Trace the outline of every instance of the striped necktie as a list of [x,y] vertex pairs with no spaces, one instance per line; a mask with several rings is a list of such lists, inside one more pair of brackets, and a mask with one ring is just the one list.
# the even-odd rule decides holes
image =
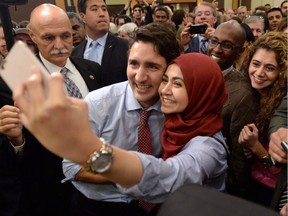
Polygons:
[[206,44],[208,40],[209,39],[203,38],[201,41],[200,51],[201,53],[206,55],[207,53],[207,48]]
[[61,69],[60,73],[62,73],[64,77],[64,82],[66,86],[69,96],[77,98],[83,98],[81,93],[79,89],[75,83],[68,77],[68,73],[72,73],[71,72],[68,68],[65,67]]

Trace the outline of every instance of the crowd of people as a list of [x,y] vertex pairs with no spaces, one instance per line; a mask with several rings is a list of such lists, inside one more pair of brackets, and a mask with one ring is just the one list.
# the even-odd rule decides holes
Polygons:
[[[15,42],[21,40],[25,43],[51,74],[48,90],[43,87],[43,77],[38,69],[34,67],[31,78],[12,92],[0,76],[0,215],[57,215],[91,216],[96,214],[117,215],[157,215],[159,209],[169,196],[185,185],[195,184],[240,198],[273,210],[284,216],[288,213],[287,176],[287,121],[287,61],[288,29],[287,25],[288,1],[284,0],[279,6],[264,5],[248,11],[246,6],[241,6],[234,10],[220,8],[217,0],[210,2],[202,1],[191,12],[181,9],[174,10],[159,0],[154,0],[151,5],[145,0],[138,1],[135,5],[129,0],[117,15],[110,16],[105,0],[78,0],[78,13],[68,12],[52,4],[41,4],[32,10],[29,21],[14,23],[13,34]],[[0,53],[3,61],[9,52],[6,46],[3,28],[0,24]],[[204,24],[208,27],[201,33],[190,32],[191,26]]]

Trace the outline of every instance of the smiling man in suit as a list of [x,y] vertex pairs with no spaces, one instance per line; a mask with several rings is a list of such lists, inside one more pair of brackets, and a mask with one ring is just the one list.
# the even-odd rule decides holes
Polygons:
[[72,55],[97,62],[101,65],[102,77],[103,83],[105,86],[127,80],[126,70],[127,66],[127,61],[128,41],[124,39],[117,37],[109,32],[109,15],[108,11],[107,6],[104,0],[78,0],[78,8],[80,12],[80,15],[85,25],[86,32],[87,36],[87,40],[86,40],[73,49]]
[[[19,116],[20,111],[17,107],[13,106],[12,93],[9,89],[6,91],[7,86],[0,83],[0,103],[2,107],[0,110],[0,215],[44,215],[63,216],[68,208],[68,204],[71,186],[69,183],[62,184],[61,181],[64,177],[62,170],[62,159],[43,148],[39,141],[26,130],[22,126]],[[101,70],[100,65],[91,61],[79,58],[69,57],[72,51],[72,28],[67,14],[62,9],[50,4],[42,4],[33,10],[30,17],[29,34],[34,43],[36,44],[39,50],[38,57],[50,73],[56,72],[60,72],[62,68],[69,68],[68,77],[77,87],[83,98],[88,92],[102,87]]]

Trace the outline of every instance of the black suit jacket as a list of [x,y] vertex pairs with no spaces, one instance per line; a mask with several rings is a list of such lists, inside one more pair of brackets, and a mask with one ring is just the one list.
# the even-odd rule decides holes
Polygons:
[[[0,135],[0,216],[21,215],[27,215],[32,216],[45,215],[61,216],[65,215],[65,211],[69,208],[69,197],[72,186],[70,182],[62,184],[61,180],[65,178],[62,171],[62,158],[58,157],[47,150],[41,145],[35,137],[24,128],[23,131],[25,138],[25,144],[23,152],[23,157],[18,157],[15,153],[6,136]],[[94,90],[102,86],[100,65],[94,62],[87,60],[71,57],[70,59],[81,74],[87,86],[90,91]],[[6,104],[13,105],[12,93],[6,84],[0,78],[0,101],[1,106]]]
[[[127,80],[127,76],[126,72],[128,59],[127,55],[128,49],[128,41],[124,39],[117,37],[109,32],[107,37],[106,44],[104,50],[101,64],[102,78],[103,85],[105,86]],[[87,43],[87,39],[73,49],[72,56],[83,58],[85,49]]]

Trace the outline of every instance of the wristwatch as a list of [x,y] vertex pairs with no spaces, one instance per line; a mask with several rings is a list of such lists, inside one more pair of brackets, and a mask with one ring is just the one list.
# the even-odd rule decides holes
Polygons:
[[267,156],[262,156],[264,157],[260,158],[260,162],[267,168],[267,167],[271,167],[273,165],[272,161],[270,157],[270,155],[265,155]]
[[112,163],[112,153],[113,151],[111,145],[108,143],[102,138],[100,138],[102,145],[101,149],[92,153],[87,161],[87,165],[85,167],[87,171],[95,173],[103,173],[105,172],[111,167]]

